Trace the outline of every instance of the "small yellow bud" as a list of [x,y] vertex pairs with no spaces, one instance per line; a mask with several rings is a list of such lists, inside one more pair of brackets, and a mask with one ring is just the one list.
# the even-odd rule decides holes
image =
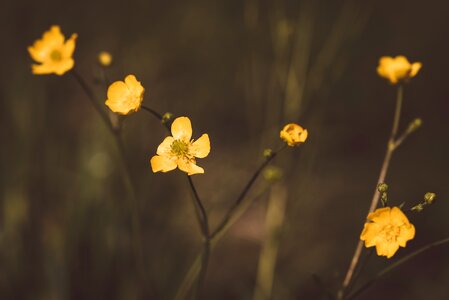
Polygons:
[[380,183],[377,188],[380,193],[384,193],[387,192],[388,188],[388,185],[384,183]]
[[305,142],[308,136],[308,131],[299,125],[294,123],[290,123],[286,125],[285,125],[283,129],[280,131],[280,138],[288,144],[288,146],[293,147]]
[[423,204],[420,203],[410,209],[413,211],[421,212],[424,208]]
[[104,67],[107,67],[111,65],[112,61],[112,56],[109,52],[105,51],[103,51],[99,53],[98,58],[99,63]]
[[173,114],[169,112],[166,112],[162,117],[162,121],[161,119],[162,124],[168,124],[171,120],[173,118]]
[[273,154],[273,153],[272,149],[264,149],[263,154],[264,157],[267,158],[271,157]]
[[436,196],[436,194],[434,193],[429,192],[424,195],[424,197],[425,203],[429,205],[434,203]]
[[416,130],[420,127],[422,126],[422,120],[419,118],[414,119],[409,125],[408,128],[408,132],[412,132]]

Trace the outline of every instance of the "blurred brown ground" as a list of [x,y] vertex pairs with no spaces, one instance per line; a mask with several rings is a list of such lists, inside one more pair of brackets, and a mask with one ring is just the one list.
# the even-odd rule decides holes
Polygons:
[[[425,192],[432,191],[439,195],[436,205],[412,218],[418,233],[405,249],[400,249],[393,260],[449,234],[449,135],[449,2],[444,0],[414,1],[225,1],[209,0],[187,1],[5,1],[0,4],[1,69],[0,83],[0,299],[134,299],[143,294],[133,265],[129,216],[125,192],[117,164],[117,153],[110,135],[71,76],[32,76],[26,48],[53,24],[59,24],[66,35],[77,32],[76,69],[91,82],[98,72],[95,55],[103,49],[112,52],[115,61],[107,76],[115,81],[132,72],[146,88],[144,103],[159,111],[191,117],[195,138],[206,131],[211,137],[212,153],[198,162],[207,172],[194,178],[215,227],[262,158],[262,149],[279,146],[278,131],[284,123],[294,121],[304,125],[311,134],[305,146],[283,153],[274,164],[284,169],[284,182],[288,188],[287,216],[282,234],[274,284],[274,299],[320,299],[320,290],[310,277],[317,273],[333,290],[340,283],[352,255],[377,178],[391,124],[396,90],[375,74],[379,56],[404,54],[412,61],[421,61],[424,69],[406,86],[402,130],[414,117],[422,117],[424,126],[395,153],[388,177],[391,201],[413,203],[420,201]],[[179,171],[153,175],[148,162],[166,133],[158,123],[142,111],[126,118],[124,130],[127,150],[139,201],[144,238],[145,267],[153,298],[171,299],[201,245],[187,182]],[[234,225],[212,254],[205,293],[207,299],[252,299],[268,194],[262,194],[238,223]],[[422,255],[377,283],[360,299],[447,299],[449,292],[449,247],[445,246]],[[274,72],[284,73],[292,65],[298,81],[288,93],[282,89]],[[361,282],[389,263],[385,258],[372,257]],[[280,28],[296,46],[284,48],[272,35]],[[100,99],[105,98],[105,88],[97,84],[95,90]],[[250,198],[267,185],[261,178]]]

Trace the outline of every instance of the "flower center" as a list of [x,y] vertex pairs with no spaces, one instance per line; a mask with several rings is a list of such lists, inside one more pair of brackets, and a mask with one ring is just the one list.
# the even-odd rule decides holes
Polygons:
[[382,229],[382,234],[386,241],[389,242],[396,242],[397,238],[400,234],[400,228],[397,226],[396,226],[389,224],[390,225],[385,225]]
[[61,61],[62,57],[62,55],[60,51],[58,50],[53,50],[50,54],[51,61],[52,60],[56,62],[57,62]]
[[171,145],[171,152],[177,156],[182,156],[187,157],[189,153],[189,144],[181,140],[174,140]]

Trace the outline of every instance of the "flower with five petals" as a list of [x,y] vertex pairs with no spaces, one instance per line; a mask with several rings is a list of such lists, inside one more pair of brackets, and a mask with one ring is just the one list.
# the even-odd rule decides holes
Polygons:
[[105,104],[109,107],[111,111],[124,115],[126,115],[133,111],[139,110],[140,106],[143,99],[144,89],[140,82],[136,78],[134,75],[129,75],[122,81],[117,81],[111,84],[108,89],[107,94],[108,99],[106,100]]
[[360,237],[361,240],[365,242],[365,247],[371,247],[376,246],[377,255],[391,258],[400,247],[405,247],[408,240],[414,239],[415,233],[415,227],[409,221],[399,207],[385,207],[384,208],[380,208],[371,213],[367,217],[368,221],[365,225]]
[[385,78],[389,80],[392,85],[396,84],[399,82],[406,81],[413,77],[415,77],[422,66],[421,62],[410,63],[405,56],[396,56],[395,58],[386,56],[380,58],[378,66],[377,71],[380,76]]
[[28,47],[28,51],[33,59],[40,64],[32,64],[32,74],[47,74],[54,73],[58,75],[62,75],[74,67],[74,61],[72,57],[75,47],[75,41],[77,37],[77,34],[73,34],[66,42],[64,35],[60,32],[60,27],[55,25],[50,28],[49,30],[44,33],[42,39],[36,40],[32,46]]
[[150,161],[153,172],[167,172],[178,168],[189,175],[204,173],[204,169],[196,165],[196,158],[204,158],[210,153],[210,142],[208,134],[203,134],[199,139],[195,141],[191,139],[192,135],[192,129],[190,119],[187,117],[178,117],[172,122],[171,129],[172,136],[167,136],[157,149],[157,155],[153,156]]

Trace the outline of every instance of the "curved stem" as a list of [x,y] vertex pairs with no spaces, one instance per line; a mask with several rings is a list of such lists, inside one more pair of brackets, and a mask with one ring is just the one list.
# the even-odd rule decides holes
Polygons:
[[423,247],[400,259],[386,268],[379,272],[362,286],[347,297],[346,300],[354,299],[379,279],[393,270],[417,256],[433,248],[449,243],[449,237],[444,238],[444,239],[434,242]]
[[279,150],[274,152],[269,156],[265,160],[259,167],[252,176],[234,203],[230,208],[223,219],[217,227],[211,234],[211,238],[213,238],[221,232],[226,226],[245,197],[256,180],[265,167],[276,157],[279,152],[286,148],[286,143]]
[[[371,202],[369,209],[368,214],[374,211],[378,204],[380,198],[380,194],[376,187],[380,184],[384,182],[388,171],[392,155],[396,148],[395,145],[395,140],[397,133],[399,125],[401,115],[401,111],[403,99],[403,88],[400,84],[397,91],[396,104],[392,128],[389,140],[388,140],[386,153],[384,159]],[[338,293],[338,299],[344,299],[344,294],[351,281],[360,258],[363,248],[363,241],[359,240],[356,247],[355,251],[348,269],[341,288]]]
[[115,131],[106,113],[102,108],[98,102],[94,94],[81,75],[74,69],[72,69],[70,73],[78,83],[88,97],[94,107],[94,108],[100,116],[104,122],[105,124],[112,133],[116,132]]
[[145,275],[141,236],[140,220],[137,199],[134,187],[132,183],[129,167],[126,161],[125,149],[121,138],[119,129],[114,128],[106,112],[102,109],[93,92],[80,74],[73,69],[71,72],[72,75],[79,84],[106,125],[113,137],[119,152],[121,173],[124,181],[125,186],[128,192],[132,221],[133,235],[134,233],[133,242],[133,249],[136,261],[136,268],[139,273],[141,282],[141,286],[145,286]]
[[149,107],[142,105],[141,104],[141,108],[146,111],[150,113],[158,119],[162,121],[163,117],[161,114]]
[[198,279],[198,284],[196,293],[196,297],[198,300],[201,296],[203,286],[207,271],[210,253],[210,238],[208,217],[205,209],[200,198],[192,179],[191,176],[187,176],[189,184],[192,190],[194,195],[195,205],[203,236],[203,248],[202,261]]
[[[193,192],[196,203],[197,211],[197,215],[199,222],[202,227],[202,231],[204,240],[204,245],[202,257],[202,263],[199,272],[197,294],[199,298],[207,269],[208,262],[210,254],[210,247],[211,241],[214,241],[224,230],[228,226],[230,221],[234,216],[248,192],[262,171],[282,150],[286,148],[286,143],[279,150],[274,152],[264,160],[264,161],[254,173],[234,203],[230,208],[223,219],[214,231],[210,233],[209,225],[206,212],[199,197],[190,175],[188,177],[190,186]],[[141,108],[148,112],[153,116],[162,121],[163,117],[160,113],[148,107],[142,105]],[[165,124],[163,125],[170,131],[169,127]]]

